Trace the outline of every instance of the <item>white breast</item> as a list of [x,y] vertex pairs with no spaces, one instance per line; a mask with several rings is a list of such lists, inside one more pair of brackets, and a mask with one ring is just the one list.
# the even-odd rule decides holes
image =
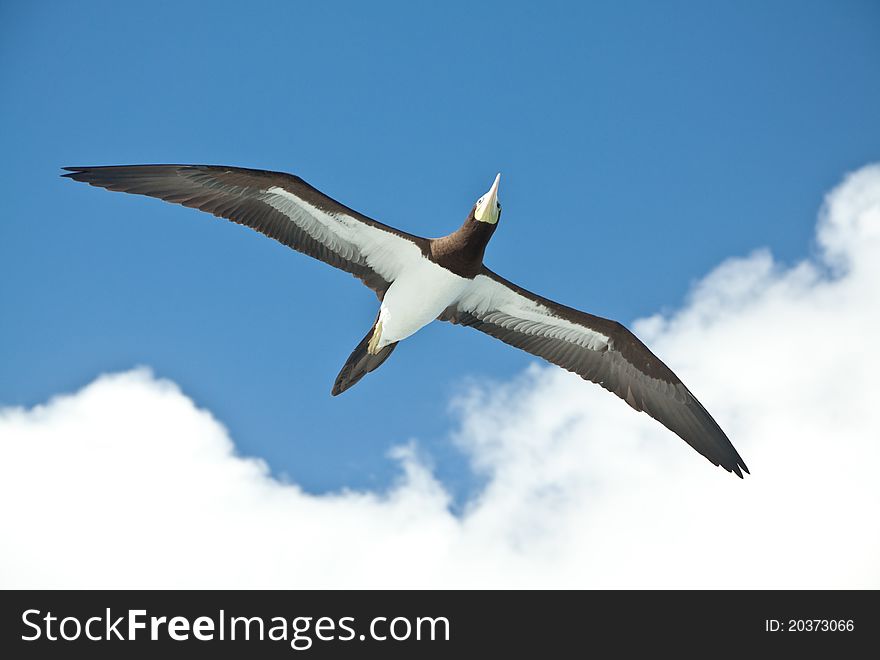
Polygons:
[[379,348],[406,338],[435,319],[441,312],[458,299],[470,283],[468,279],[458,276],[426,259],[422,259],[406,268],[387,290],[380,309],[379,321],[382,325]]

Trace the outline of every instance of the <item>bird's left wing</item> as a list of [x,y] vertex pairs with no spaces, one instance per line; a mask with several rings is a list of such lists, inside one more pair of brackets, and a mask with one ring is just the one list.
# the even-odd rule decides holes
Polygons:
[[70,173],[63,176],[111,190],[149,196],[202,210],[252,228],[294,249],[355,275],[382,298],[388,287],[407,263],[419,258],[428,248],[428,241],[373,220],[332,199],[296,176],[284,173],[223,166],[189,165],[133,165],[129,166],[84,167],[63,168]]
[[622,324],[564,306],[518,287],[484,267],[464,295],[441,315],[439,319],[475,328],[504,342],[547,360],[601,386],[617,395],[638,411],[644,411],[674,432],[710,461],[742,477],[742,471],[748,472],[744,462],[720,427],[676,375]]

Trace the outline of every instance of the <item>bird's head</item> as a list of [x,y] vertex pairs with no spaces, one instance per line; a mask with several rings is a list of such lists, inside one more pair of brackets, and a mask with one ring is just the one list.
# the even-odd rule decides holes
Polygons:
[[498,192],[500,180],[500,172],[496,177],[489,191],[479,198],[476,203],[473,212],[473,216],[476,221],[493,225],[497,223],[501,214],[501,205],[498,196]]

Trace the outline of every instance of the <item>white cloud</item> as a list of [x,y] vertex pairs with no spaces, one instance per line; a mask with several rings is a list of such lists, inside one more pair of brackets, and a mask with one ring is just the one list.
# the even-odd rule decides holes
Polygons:
[[683,309],[669,318],[646,318],[635,327],[696,392],[726,430],[754,473],[742,481],[712,466],[665,429],[597,388],[557,369],[532,367],[514,383],[463,393],[455,405],[462,422],[455,438],[488,484],[459,517],[448,512],[448,494],[409,445],[395,451],[403,473],[390,493],[350,492],[316,496],[272,479],[262,461],[238,456],[225,428],[171,384],[143,370],[101,377],[82,390],[31,409],[0,409],[0,587],[426,587],[430,586],[671,587],[880,587],[880,482],[875,471],[880,459],[880,354],[876,342],[880,308],[880,167],[871,165],[850,176],[828,196],[819,220],[816,257],[791,267],[781,266],[765,250],[723,263],[697,286]]

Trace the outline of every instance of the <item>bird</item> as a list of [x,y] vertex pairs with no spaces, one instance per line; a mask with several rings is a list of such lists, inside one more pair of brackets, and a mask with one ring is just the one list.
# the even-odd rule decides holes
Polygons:
[[708,460],[741,478],[750,471],[722,429],[687,387],[649,348],[621,323],[571,308],[529,291],[496,274],[483,263],[486,248],[497,228],[503,210],[499,197],[500,173],[496,176],[489,190],[474,203],[461,227],[442,238],[424,238],[381,223],[338,202],[293,174],[218,165],[116,165],[88,167],[65,167],[62,176],[108,190],[148,196],[200,210],[256,230],[289,247],[349,273],[361,280],[379,298],[379,309],[372,326],[348,358],[333,384],[331,395],[338,396],[387,361],[398,344],[435,320],[473,328],[576,374],[612,392],[636,411],[644,412],[673,432]]

